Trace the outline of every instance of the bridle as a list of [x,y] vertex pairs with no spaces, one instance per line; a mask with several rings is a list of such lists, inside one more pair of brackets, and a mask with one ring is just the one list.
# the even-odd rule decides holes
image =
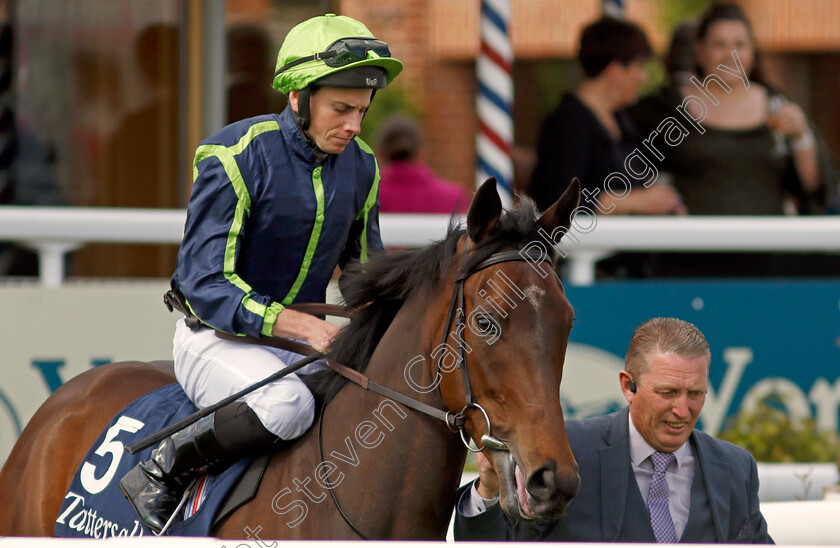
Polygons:
[[[505,251],[494,253],[466,271],[460,269],[456,274],[451,298],[444,326],[442,345],[446,345],[446,341],[451,333],[449,329],[454,317],[458,359],[455,367],[462,369],[465,394],[465,406],[457,415],[449,411],[443,411],[371,381],[366,375],[342,365],[329,361],[330,368],[361,387],[386,397],[422,413],[445,422],[450,431],[460,433],[462,442],[471,452],[481,452],[488,448],[500,451],[510,451],[503,441],[492,435],[489,415],[475,400],[471,385],[466,359],[467,350],[462,335],[466,327],[464,284],[470,276],[493,265],[514,261],[525,261],[531,263],[551,262],[550,254],[538,253],[530,247],[521,251]],[[465,413],[469,408],[476,408],[482,413],[487,424],[487,432],[480,437],[482,448],[472,448],[464,429]],[[328,478],[324,478],[330,494],[340,514],[349,527],[362,539],[369,540],[350,520],[343,511],[332,486]],[[321,410],[319,421],[319,451],[322,462],[324,460],[323,447],[323,422],[325,405]],[[461,265],[465,261],[469,244],[468,239],[462,256]],[[442,356],[437,361],[436,374],[440,375]]]
[[[516,261],[541,262],[551,261],[546,253],[537,253],[530,247],[526,250],[497,252],[477,264],[467,271],[460,270],[456,277],[445,322],[441,345],[445,345],[451,333],[448,331],[454,317],[455,327],[454,331],[457,344],[458,360],[456,366],[462,370],[465,395],[465,407],[456,415],[451,415],[462,424],[457,430],[460,434],[463,443],[471,452],[480,452],[488,448],[500,451],[509,451],[507,445],[500,439],[492,435],[492,426],[486,410],[476,402],[472,389],[466,359],[466,346],[462,334],[466,329],[466,323],[464,285],[467,279],[472,275],[491,266],[505,262]],[[482,413],[487,424],[487,432],[481,436],[480,440],[482,444],[481,448],[473,448],[465,435],[463,424],[465,413],[469,408],[476,408]],[[467,243],[464,249],[462,261],[463,266],[469,244]],[[440,374],[442,355],[437,364],[437,373]],[[447,424],[453,432],[455,431],[447,419]]]
[[[445,422],[450,431],[460,433],[462,441],[470,451],[479,452],[488,447],[495,450],[509,451],[504,442],[492,435],[489,417],[486,411],[475,400],[471,385],[466,359],[467,348],[462,336],[466,328],[464,285],[467,279],[474,274],[491,266],[505,262],[522,261],[532,263],[551,262],[550,255],[529,249],[520,251],[514,250],[494,253],[467,271],[459,270],[456,275],[444,327],[441,346],[445,346],[450,334],[454,333],[457,344],[457,362],[454,368],[461,368],[463,377],[465,396],[465,405],[458,414],[441,410],[372,381],[369,377],[358,371],[329,360],[328,365],[334,371],[365,390],[369,390],[422,413]],[[487,423],[487,432],[480,437],[482,447],[476,450],[470,445],[464,430],[465,412],[471,408],[476,408],[482,413]],[[440,376],[443,354],[437,361],[436,374]],[[455,330],[450,333],[449,328],[453,321],[454,316]],[[467,244],[463,252],[462,266],[467,253]]]

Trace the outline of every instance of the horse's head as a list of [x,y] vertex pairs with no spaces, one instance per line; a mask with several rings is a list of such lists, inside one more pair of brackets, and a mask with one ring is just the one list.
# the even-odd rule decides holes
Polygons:
[[445,334],[446,352],[459,354],[466,364],[456,369],[459,359],[441,360],[441,393],[451,410],[464,408],[465,430],[478,447],[484,447],[501,479],[501,507],[517,519],[558,518],[579,489],[578,468],[567,439],[558,393],[568,339],[575,315],[551,263],[554,253],[546,239],[556,240],[569,229],[571,217],[579,201],[579,184],[575,181],[557,202],[524,231],[520,220],[515,230],[504,216],[494,181],[490,180],[479,189],[468,213],[466,237],[460,248],[453,295]]

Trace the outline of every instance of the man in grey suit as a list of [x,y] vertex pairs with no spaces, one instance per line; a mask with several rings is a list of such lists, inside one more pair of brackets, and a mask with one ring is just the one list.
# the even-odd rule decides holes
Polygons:
[[[568,438],[579,467],[582,488],[560,520],[515,522],[501,510],[498,501],[499,482],[490,460],[479,453],[479,479],[459,492],[455,528],[455,540],[514,540],[727,543],[773,543],[759,509],[757,466],[752,456],[741,448],[694,430],[707,391],[710,354],[706,338],[693,324],[673,318],[654,318],[637,327],[626,353],[625,369],[619,373],[620,386],[630,406],[609,415],[565,422]],[[527,516],[527,493],[521,492],[519,499]]]

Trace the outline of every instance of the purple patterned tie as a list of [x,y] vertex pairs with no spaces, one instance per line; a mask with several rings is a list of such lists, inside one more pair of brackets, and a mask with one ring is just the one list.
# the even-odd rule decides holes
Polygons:
[[657,543],[675,543],[676,539],[673,521],[670,513],[668,499],[669,491],[665,474],[667,469],[676,457],[671,453],[654,452],[650,457],[655,469],[648,494],[648,501],[651,523]]

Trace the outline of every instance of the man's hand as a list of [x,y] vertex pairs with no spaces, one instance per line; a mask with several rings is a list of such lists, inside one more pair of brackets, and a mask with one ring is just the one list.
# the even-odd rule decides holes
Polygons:
[[479,479],[477,487],[477,491],[480,496],[485,499],[491,499],[495,497],[499,494],[500,486],[500,480],[491,459],[485,456],[483,452],[478,452],[476,457],[479,475]]
[[308,314],[289,309],[284,309],[278,315],[272,330],[274,336],[300,339],[305,341],[317,351],[324,353],[328,350],[333,340],[341,330],[340,326],[335,325]]
[[334,324],[315,318],[318,323],[313,329],[310,335],[305,338],[306,342],[317,351],[326,354],[335,338],[342,328]]

